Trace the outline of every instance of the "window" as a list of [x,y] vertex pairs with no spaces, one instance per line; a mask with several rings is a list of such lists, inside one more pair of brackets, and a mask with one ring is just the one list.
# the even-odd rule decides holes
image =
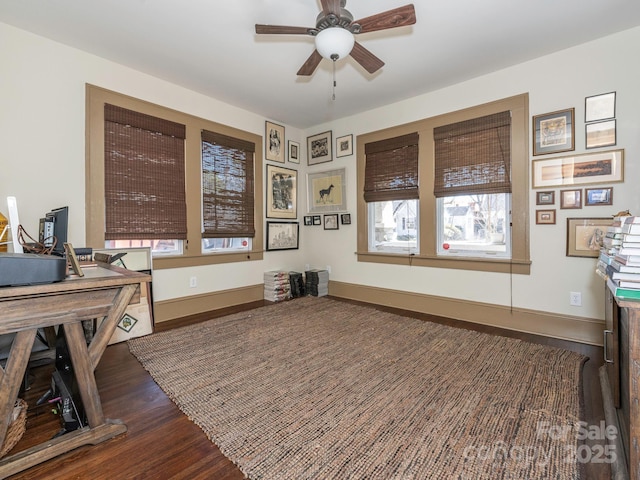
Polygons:
[[365,149],[366,160],[365,169],[364,198],[368,206],[369,225],[368,234],[368,251],[414,254],[418,252],[418,235],[417,222],[419,189],[418,184],[418,133],[413,133],[366,144]]
[[[134,246],[150,246],[154,249],[154,269],[256,260],[262,259],[263,229],[261,220],[263,207],[262,170],[262,140],[261,136],[126,96],[87,84],[87,112],[86,123],[87,145],[86,174],[86,245],[96,248]],[[234,226],[251,224],[252,229],[232,233],[228,231],[218,239],[204,234],[204,200],[207,195],[203,187],[202,131],[234,139],[242,147],[251,146],[245,153],[245,172],[240,176],[248,187],[243,202],[245,209],[241,221],[234,222]],[[110,143],[108,130],[112,129],[111,110],[126,113],[126,120],[114,127],[125,133],[124,138],[131,137],[131,132],[153,145],[160,144],[171,153],[133,155],[129,152],[117,153]],[[147,120],[162,124],[146,128],[135,123]],[[131,164],[153,166],[139,171],[127,170]],[[120,199],[126,199],[125,214],[121,210]],[[124,161],[125,157],[136,158],[136,162]],[[148,208],[152,216],[141,215]],[[163,187],[153,190],[157,181]],[[146,182],[149,189],[141,190]],[[135,227],[134,233],[127,231]]]
[[255,145],[250,142],[204,130],[202,136],[202,249],[204,253],[216,253],[231,250],[249,250],[251,239],[255,235],[254,221],[254,194],[253,169]]
[[510,232],[506,225],[510,224],[511,160],[511,113],[506,111],[435,128],[433,133],[435,146],[434,161],[435,168],[434,181],[434,194],[437,199],[437,254],[445,256],[491,256],[510,259]]
[[[358,199],[358,238],[357,253],[359,261],[527,274],[530,270],[528,231],[529,162],[528,133],[528,94],[523,94],[481,105],[358,136],[357,141]],[[417,193],[414,198],[370,199],[367,184],[372,150],[367,147],[414,134],[417,139]],[[462,156],[454,147],[470,150]],[[391,175],[393,185],[400,176]],[[463,163],[455,163],[460,158],[464,159]]]
[[186,237],[186,207],[185,202],[184,153],[185,126],[174,122],[109,104],[104,104],[104,135],[105,151],[104,155],[105,199],[105,247],[133,246],[131,240],[140,241],[140,245],[151,246],[153,254],[182,254],[182,242]]

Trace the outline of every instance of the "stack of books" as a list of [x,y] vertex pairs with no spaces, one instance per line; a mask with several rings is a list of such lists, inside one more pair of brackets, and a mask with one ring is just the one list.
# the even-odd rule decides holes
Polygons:
[[615,232],[617,244],[608,246],[604,243],[599,256],[596,272],[606,280],[608,286],[616,297],[623,299],[640,299],[640,216],[626,216],[614,221],[614,225],[608,229],[619,229]]
[[305,288],[304,279],[302,273],[298,272],[292,272],[289,272],[289,278],[291,297],[296,298],[305,296]]
[[264,273],[264,299],[273,302],[278,302],[291,298],[291,291],[290,286],[289,273],[284,271],[269,271]]
[[328,295],[328,285],[329,275],[328,270],[320,270],[317,269],[313,270],[309,270],[305,272],[305,286],[307,294],[314,296],[324,296]]

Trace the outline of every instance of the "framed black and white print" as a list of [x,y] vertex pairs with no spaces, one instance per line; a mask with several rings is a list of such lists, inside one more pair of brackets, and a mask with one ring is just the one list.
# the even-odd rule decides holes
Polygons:
[[312,165],[333,161],[332,146],[332,131],[328,131],[322,133],[307,137],[307,161],[308,165]]
[[283,250],[298,249],[299,243],[299,222],[267,222],[267,226],[266,235],[267,239],[266,250]]
[[341,214],[340,219],[341,217],[341,222],[343,225],[347,225],[351,224],[351,215],[348,213],[344,213],[346,214]]
[[540,115],[533,116],[533,156],[574,150],[574,108],[568,109]]
[[353,154],[353,135],[349,134],[336,139],[336,157],[341,157],[348,156]]
[[265,125],[265,159],[281,163],[285,163],[285,130],[284,126],[279,125],[266,120]]
[[339,228],[338,218],[338,214],[325,214],[323,218],[324,218],[324,230],[338,230]]
[[313,217],[311,216],[304,216],[304,224],[305,226],[309,226],[313,225]]
[[615,119],[590,123],[585,125],[585,145],[587,149],[603,147],[616,145],[616,120]]
[[586,97],[585,102],[585,122],[590,122],[615,118],[615,105],[616,91],[603,94]]
[[297,218],[297,171],[274,165],[267,164],[267,180],[266,188],[267,192],[266,205],[268,218],[282,218],[293,219]]
[[289,140],[288,143],[288,156],[289,162],[299,164],[300,162],[300,144],[297,142]]
[[318,226],[322,225],[322,220],[320,215],[316,215],[312,216],[312,221],[314,226]]

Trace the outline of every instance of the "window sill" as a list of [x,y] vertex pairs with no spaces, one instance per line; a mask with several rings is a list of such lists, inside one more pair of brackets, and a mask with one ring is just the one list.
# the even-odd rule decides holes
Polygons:
[[189,267],[207,265],[223,264],[241,262],[263,260],[263,251],[247,251],[243,252],[221,253],[201,255],[201,254],[190,256],[162,256],[153,258],[153,269],[157,270],[164,269]]
[[426,267],[460,269],[464,270],[481,271],[530,275],[531,260],[511,259],[471,258],[467,257],[461,258],[445,258],[432,256],[366,252],[356,252],[359,262],[365,262]]

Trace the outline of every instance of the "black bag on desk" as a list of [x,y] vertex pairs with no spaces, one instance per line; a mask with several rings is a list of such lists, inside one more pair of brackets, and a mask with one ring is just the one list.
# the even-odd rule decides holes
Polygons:
[[44,284],[52,283],[60,281],[66,278],[67,266],[66,258],[51,255],[33,254],[7,253],[4,252],[0,254],[0,287],[7,286],[18,286]]

